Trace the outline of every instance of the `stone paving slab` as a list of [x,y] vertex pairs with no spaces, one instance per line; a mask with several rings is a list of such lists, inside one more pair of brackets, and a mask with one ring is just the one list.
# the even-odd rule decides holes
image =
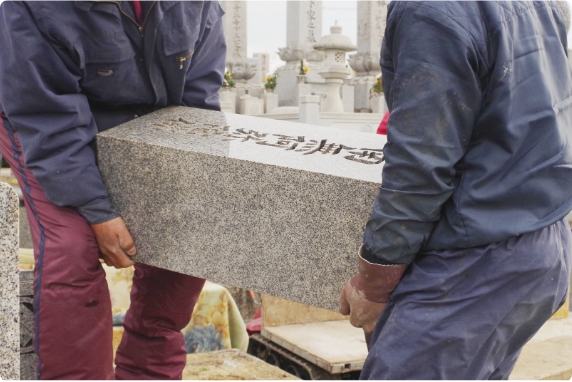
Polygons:
[[572,317],[564,319],[555,319],[547,321],[535,336],[525,345],[521,354],[509,379],[514,380],[570,380],[572,377]]
[[126,221],[138,248],[137,261],[225,284],[236,286],[331,310],[337,310],[339,292],[342,286],[357,270],[356,254],[381,181],[381,151],[387,139],[379,135],[180,107],[165,109],[134,120],[98,135],[97,142],[100,169],[114,205]]

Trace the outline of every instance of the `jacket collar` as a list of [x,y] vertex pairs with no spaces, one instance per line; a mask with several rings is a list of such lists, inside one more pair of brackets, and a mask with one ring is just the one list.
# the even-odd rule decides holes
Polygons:
[[[117,8],[116,5],[118,4],[122,5],[120,1],[102,0],[93,0],[89,1],[75,1],[74,6],[85,11],[95,10],[102,11],[115,14],[115,13],[109,5],[113,5],[113,8]],[[159,1],[163,11],[166,11],[175,5],[178,1]],[[131,7],[122,6],[122,9],[126,12],[131,13]]]

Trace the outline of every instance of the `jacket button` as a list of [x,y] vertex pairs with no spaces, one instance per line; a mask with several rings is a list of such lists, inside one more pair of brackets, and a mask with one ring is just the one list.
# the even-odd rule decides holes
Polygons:
[[133,117],[133,119],[138,118],[139,117],[136,113]]

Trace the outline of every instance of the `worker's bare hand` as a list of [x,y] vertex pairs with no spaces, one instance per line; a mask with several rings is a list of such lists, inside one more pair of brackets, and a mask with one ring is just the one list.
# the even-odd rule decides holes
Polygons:
[[118,269],[128,267],[134,264],[130,257],[136,255],[136,250],[134,242],[122,218],[119,217],[103,223],[91,225],[96,237],[103,260],[108,266],[112,266]]
[[372,302],[366,299],[364,292],[356,287],[359,274],[356,274],[353,278],[344,285],[339,298],[339,312],[343,315],[350,315],[350,323],[355,327],[362,328],[366,335],[366,337],[372,333],[379,317],[387,304]]

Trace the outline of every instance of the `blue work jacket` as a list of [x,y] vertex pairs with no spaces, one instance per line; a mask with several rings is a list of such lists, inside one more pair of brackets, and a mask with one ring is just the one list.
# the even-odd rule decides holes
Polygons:
[[152,111],[172,105],[180,105],[219,110],[218,90],[223,82],[226,50],[221,18],[224,12],[216,1],[158,1],[146,4],[147,13],[139,26],[128,1],[74,1],[17,2],[6,1],[0,7],[0,108],[8,116],[5,125],[16,132],[21,143],[25,161],[50,201],[57,205],[76,208],[89,223],[100,223],[118,216],[111,206],[96,163],[93,139],[97,133]]
[[502,241],[510,237],[539,230],[563,218],[572,208],[572,73],[567,56],[567,34],[562,10],[555,1],[459,1],[461,2],[390,2],[386,30],[381,52],[381,61],[384,91],[390,112],[382,184],[364,235],[365,258],[376,263],[410,263],[418,254],[426,251],[476,247]]

